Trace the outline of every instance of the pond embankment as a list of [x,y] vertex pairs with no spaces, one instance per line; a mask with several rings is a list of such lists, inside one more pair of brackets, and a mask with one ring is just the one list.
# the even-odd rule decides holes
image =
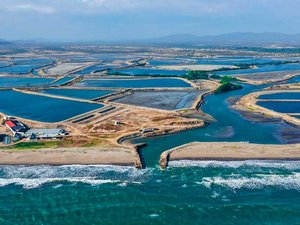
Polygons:
[[235,109],[243,111],[248,111],[252,113],[259,113],[264,116],[270,118],[278,118],[295,125],[300,126],[300,120],[296,118],[290,116],[289,114],[285,113],[277,112],[270,109],[268,109],[258,105],[257,102],[261,100],[259,100],[259,96],[269,94],[283,93],[296,92],[300,92],[300,89],[294,89],[290,90],[286,89],[287,90],[265,90],[248,94],[248,95],[244,96],[231,107]]

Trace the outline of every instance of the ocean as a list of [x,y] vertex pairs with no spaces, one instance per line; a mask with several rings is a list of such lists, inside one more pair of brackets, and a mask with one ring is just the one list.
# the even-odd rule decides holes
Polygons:
[[300,161],[248,161],[226,162],[209,161],[205,162],[185,161],[176,161],[170,163],[170,168],[164,171],[156,167],[143,170],[137,170],[131,167],[101,166],[0,166],[0,224],[22,224],[26,225],[39,224],[48,225],[53,224],[75,225],[92,224],[189,224],[203,224],[207,225],[220,224],[300,224]]

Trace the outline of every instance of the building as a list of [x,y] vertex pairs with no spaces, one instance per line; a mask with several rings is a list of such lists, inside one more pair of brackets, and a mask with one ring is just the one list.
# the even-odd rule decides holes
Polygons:
[[16,120],[12,120],[10,119],[5,121],[5,124],[13,133],[15,136],[18,132],[19,133],[23,134],[28,131],[28,127],[22,123]]
[[158,129],[154,128],[144,128],[146,129],[141,129],[140,132],[144,134],[147,133],[153,132]]
[[4,145],[8,145],[11,144],[12,138],[11,140],[11,136],[4,134],[0,134],[0,143],[1,141]]
[[29,129],[25,134],[26,137],[31,140],[42,139],[49,139],[60,138],[65,135],[67,135],[67,132],[63,129],[55,128],[57,129],[48,129],[44,128],[46,129]]

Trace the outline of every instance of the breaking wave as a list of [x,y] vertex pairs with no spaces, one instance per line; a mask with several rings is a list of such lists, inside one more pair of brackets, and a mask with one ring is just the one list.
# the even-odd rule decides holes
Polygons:
[[296,161],[266,160],[257,160],[235,161],[200,161],[184,160],[180,160],[178,161],[171,161],[169,164],[170,167],[189,167],[210,168],[231,168],[235,169],[243,167],[262,168],[269,168],[282,169],[293,170],[300,169],[300,161]]
[[2,179],[1,177],[0,182],[0,187],[1,187],[13,184],[22,186],[26,189],[37,188],[45,184],[50,183],[62,182],[79,183],[83,183],[93,185],[97,185],[109,183],[116,183],[121,181],[115,180],[99,180],[92,178],[38,178],[32,179],[20,178]]
[[296,173],[289,175],[258,175],[254,177],[231,176],[227,177],[204,177],[201,182],[196,182],[196,184],[202,185],[209,189],[220,186],[234,190],[243,188],[250,189],[254,189],[275,188],[279,188],[289,190],[296,190],[300,191],[300,173]]
[[70,183],[83,183],[91,185],[98,185],[110,183],[117,183],[125,186],[127,183],[139,184],[145,181],[151,173],[151,170],[138,170],[132,167],[119,166],[81,165],[68,165],[64,166],[0,166],[0,187],[2,187],[13,184],[22,186],[27,189],[40,187],[42,185],[50,183],[55,183],[57,188],[57,183],[69,182]]

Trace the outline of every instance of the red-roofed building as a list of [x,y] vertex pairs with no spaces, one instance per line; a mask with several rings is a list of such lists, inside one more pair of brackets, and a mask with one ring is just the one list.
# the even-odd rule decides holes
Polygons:
[[9,120],[7,120],[6,122],[5,120],[5,125],[9,127],[10,129],[14,129],[12,128],[16,126],[16,125],[13,121]]
[[7,120],[6,119],[5,124],[14,134],[15,135],[17,133],[25,133],[28,129],[29,128],[22,123],[16,120]]

